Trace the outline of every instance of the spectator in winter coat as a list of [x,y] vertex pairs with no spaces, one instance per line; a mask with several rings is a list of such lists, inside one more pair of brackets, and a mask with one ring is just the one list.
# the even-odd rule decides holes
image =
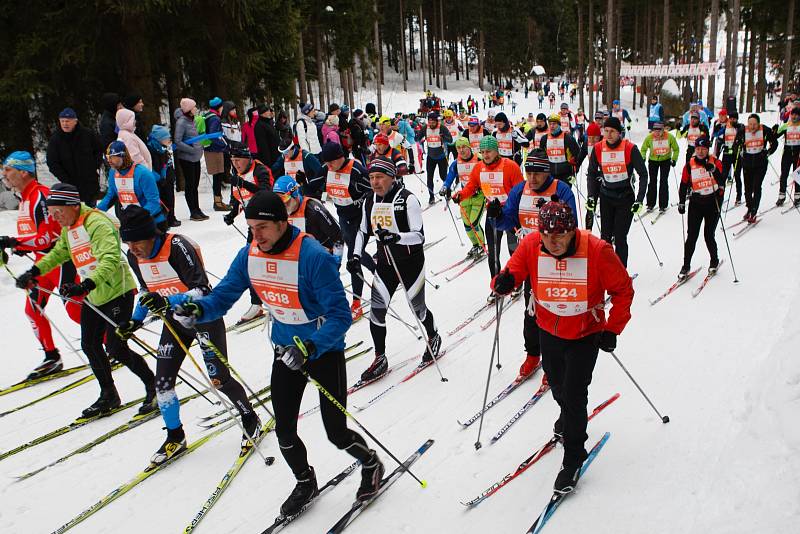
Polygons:
[[[207,171],[212,177],[212,188],[214,200],[213,207],[214,211],[230,211],[230,206],[222,201],[222,185],[225,174],[224,153],[227,147],[226,141],[222,138],[210,139],[210,144],[204,147],[204,155]],[[204,114],[206,133],[211,134],[222,132],[222,122],[221,117],[223,106],[223,101],[218,97],[214,97],[209,102],[209,111]]]
[[[322,127],[323,139],[323,143],[332,142],[339,144],[341,144],[339,133],[339,119],[338,114],[329,114]],[[337,112],[340,111],[337,106]]]
[[172,142],[168,128],[161,125],[153,125],[147,143],[153,164],[153,172],[159,177],[156,182],[161,200],[166,209],[167,223],[170,227],[180,226],[181,222],[176,219],[174,206],[175,202],[175,184],[176,178],[172,148]]
[[348,125],[350,144],[350,150],[354,158],[364,163],[369,152],[368,145],[368,138],[366,132],[369,128],[369,118],[363,110],[357,109],[353,111],[353,117],[349,120]]
[[275,122],[275,127],[278,133],[279,139],[279,148],[282,150],[289,147],[294,142],[294,135],[290,126],[287,111],[280,109],[277,114],[277,118]]
[[105,93],[101,99],[103,110],[98,126],[100,143],[104,151],[111,142],[117,139],[116,120],[116,111],[122,107],[119,95],[115,93]]
[[152,163],[149,152],[146,145],[135,133],[136,124],[135,113],[128,109],[122,108],[117,111],[116,118],[117,126],[119,130],[117,139],[123,142],[127,148],[129,154],[134,163],[145,166],[148,170],[152,170]]
[[134,112],[136,123],[135,134],[144,142],[147,138],[147,131],[145,127],[146,126],[141,114],[143,110],[144,104],[143,100],[140,94],[133,92],[132,93],[124,97],[121,103],[125,108]]
[[200,161],[203,156],[203,149],[201,145],[187,144],[185,141],[198,135],[194,119],[194,115],[197,109],[195,101],[189,98],[183,98],[180,102],[180,107],[176,112],[177,117],[174,136],[175,146],[175,156],[184,176],[185,198],[190,214],[190,219],[197,221],[207,220],[209,217],[200,210],[198,198],[198,188],[200,179],[201,167]]
[[321,148],[317,132],[316,125],[313,118],[316,110],[312,104],[306,103],[301,108],[301,112],[293,127],[294,133],[298,140],[298,142],[302,149],[318,156],[321,152]]
[[242,125],[242,143],[246,144],[251,153],[258,153],[258,148],[254,132],[254,128],[259,118],[256,107],[247,110],[246,120]]
[[280,139],[274,124],[274,112],[271,107],[261,104],[258,108],[259,118],[254,127],[254,132],[257,148],[255,153],[258,160],[269,167],[273,165],[278,158]]
[[79,190],[81,201],[90,206],[95,206],[99,187],[98,171],[102,162],[103,149],[97,136],[93,131],[79,124],[77,116],[74,110],[66,107],[59,115],[59,127],[49,141],[47,149],[47,164],[50,171],[59,181],[74,185]]

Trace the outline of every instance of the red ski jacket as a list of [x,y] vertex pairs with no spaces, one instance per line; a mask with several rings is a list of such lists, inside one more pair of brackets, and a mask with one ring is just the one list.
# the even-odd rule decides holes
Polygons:
[[[517,286],[523,283],[526,278],[530,277],[533,298],[535,302],[535,314],[538,326],[552,335],[565,339],[579,339],[604,330],[619,335],[631,318],[630,308],[634,294],[630,276],[610,245],[599,238],[584,230],[577,230],[576,235],[576,255],[580,250],[586,257],[585,293],[580,283],[566,287],[577,288],[575,300],[586,300],[586,311],[569,315],[557,314],[544,306],[543,301],[553,301],[553,293],[574,291],[558,287],[558,282],[549,285],[547,280],[539,279],[540,256],[552,265],[553,257],[543,250],[539,231],[530,234],[523,239],[506,266],[513,275]],[[611,308],[607,318],[604,309],[604,299],[607,292],[611,297]]]

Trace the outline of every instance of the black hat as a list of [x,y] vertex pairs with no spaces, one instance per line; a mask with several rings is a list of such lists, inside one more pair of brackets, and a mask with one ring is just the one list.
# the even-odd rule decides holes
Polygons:
[[550,168],[549,160],[545,151],[538,148],[528,153],[527,157],[524,163],[524,170],[527,172],[549,172]]
[[79,192],[75,186],[71,184],[61,182],[54,184],[51,188],[46,200],[47,206],[79,206],[81,202]]
[[699,147],[710,148],[711,144],[711,142],[709,138],[706,134],[701,134],[700,136],[695,139],[695,148]]
[[344,157],[344,153],[342,148],[340,144],[333,142],[327,142],[323,147],[321,153],[321,158],[324,163],[330,162],[339,158]]
[[623,127],[618,117],[608,117],[604,122],[604,127],[609,128],[613,128],[621,132],[623,131]]
[[243,158],[251,158],[252,156],[248,146],[243,143],[233,141],[229,143],[229,153],[230,157]]
[[157,235],[156,223],[147,209],[135,204],[129,205],[120,212],[120,237],[123,242],[128,242],[141,241],[153,238]]
[[539,120],[546,121],[547,119],[546,115],[543,113],[538,113],[536,116],[536,120]]
[[123,97],[122,102],[123,106],[128,109],[132,109],[142,98],[141,95],[135,92],[133,92]]
[[249,202],[245,208],[245,217],[248,219],[253,219],[271,221],[286,221],[288,217],[286,206],[280,197],[272,191],[262,190],[257,193]]

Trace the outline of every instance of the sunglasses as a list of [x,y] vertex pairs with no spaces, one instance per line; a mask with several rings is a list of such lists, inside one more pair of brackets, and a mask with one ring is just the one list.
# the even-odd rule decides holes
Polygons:
[[289,190],[283,193],[278,193],[278,195],[283,202],[286,204],[296,191],[297,192],[300,188],[300,185],[295,185]]

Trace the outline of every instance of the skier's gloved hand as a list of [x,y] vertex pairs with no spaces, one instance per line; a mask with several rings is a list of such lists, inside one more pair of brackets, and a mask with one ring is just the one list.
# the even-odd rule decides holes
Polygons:
[[64,283],[59,290],[60,294],[65,297],[74,297],[86,295],[93,290],[96,286],[92,279],[88,278],[78,284],[71,282]]
[[235,174],[232,173],[230,177],[230,183],[231,187],[239,188],[242,187],[243,181],[243,180],[239,175]]
[[686,207],[684,203],[680,203],[679,205],[678,203],[678,213],[682,215],[685,214],[686,210]]
[[442,186],[438,192],[439,196],[444,197],[442,198],[448,199],[451,197],[451,193],[450,189],[445,186]]
[[298,170],[295,176],[295,180],[299,185],[303,185],[307,183],[307,179],[306,175],[303,170]]
[[569,175],[566,180],[568,184],[572,186],[575,185],[576,181],[576,177],[573,175]]
[[513,274],[506,268],[496,275],[492,281],[491,287],[497,295],[506,295],[512,292],[516,285],[516,283]]
[[670,163],[671,167],[675,167],[677,162],[675,161],[677,160],[670,160]]
[[139,303],[153,313],[160,315],[167,311],[169,309],[170,305],[167,299],[162,295],[156,292],[148,292],[139,297]]
[[384,228],[379,228],[376,232],[376,236],[378,241],[384,245],[390,245],[395,244],[400,241],[401,237],[399,234],[390,231]]
[[342,260],[344,248],[344,244],[341,242],[335,242],[331,251],[331,252],[335,259],[337,263],[337,268],[341,267]]
[[189,300],[184,303],[175,307],[173,311],[173,318],[186,329],[190,329],[194,328],[198,319],[202,317],[203,311],[199,304],[195,303]]
[[115,331],[116,334],[121,340],[126,341],[132,337],[136,330],[142,327],[143,324],[142,321],[132,320],[121,322]]
[[588,212],[592,212],[596,209],[596,205],[597,199],[593,197],[591,197],[586,200],[586,208]]
[[451,199],[455,204],[459,204],[460,203],[462,199],[461,195],[461,191],[459,191],[452,195]]
[[493,198],[487,205],[487,217],[491,218],[495,218],[499,217],[502,213],[502,206],[498,198]]
[[361,275],[362,271],[360,256],[355,255],[347,261],[346,266],[347,271],[353,275],[357,276]]
[[5,265],[7,264],[9,259],[8,255],[4,249],[0,248],[0,266]]
[[587,230],[591,231],[593,227],[594,217],[594,212],[592,211],[587,211],[585,217],[585,226]]
[[23,273],[18,276],[15,284],[17,288],[24,289],[31,289],[38,283],[36,279],[41,273],[38,267],[35,265],[27,271]]
[[17,246],[18,242],[16,238],[9,236],[0,236],[0,248],[2,249],[9,248],[13,248]]
[[606,352],[612,352],[616,349],[617,341],[617,335],[612,332],[608,331],[603,331],[599,334],[598,341],[598,347],[602,350]]
[[631,212],[635,215],[638,215],[642,210],[642,203],[637,201],[638,202],[634,202],[631,208]]
[[234,223],[236,215],[238,214],[238,210],[239,209],[235,208],[234,209],[230,211],[230,212],[223,216],[223,221],[225,224],[230,226]]
[[707,161],[705,165],[705,169],[709,172],[713,172],[712,173],[716,170],[716,167],[713,162]]
[[307,341],[301,343],[302,347],[297,345],[286,346],[284,351],[281,353],[279,358],[290,370],[297,371],[301,369],[307,360],[312,358],[316,350],[313,342],[307,340]]

